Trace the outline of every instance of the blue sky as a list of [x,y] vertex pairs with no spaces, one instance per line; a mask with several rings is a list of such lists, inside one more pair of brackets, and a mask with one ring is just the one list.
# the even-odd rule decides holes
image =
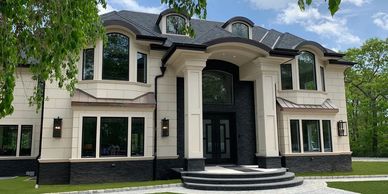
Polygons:
[[[249,18],[257,25],[263,26],[268,29],[274,29],[283,32],[288,32],[309,40],[314,40],[331,49],[343,51],[349,48],[360,46],[366,39],[374,37],[384,38],[388,37],[388,0],[343,0],[339,12],[333,17],[331,17],[324,0],[314,0],[313,5],[309,7],[302,13],[296,4],[297,0],[208,0],[207,12],[208,10],[207,20],[222,21],[226,21],[232,17],[237,16],[243,16]],[[102,14],[114,10],[129,10],[153,13],[159,13],[167,7],[160,4],[160,0],[107,0],[108,4],[105,10],[100,9]]]

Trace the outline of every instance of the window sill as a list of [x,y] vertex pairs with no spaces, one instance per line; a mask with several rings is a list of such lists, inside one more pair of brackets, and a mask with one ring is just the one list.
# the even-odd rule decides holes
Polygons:
[[136,157],[134,156],[132,157],[109,157],[91,158],[85,158],[69,159],[70,162],[107,162],[112,161],[110,162],[121,161],[137,161],[148,160],[152,160],[155,158],[152,156],[140,156]]
[[115,80],[81,80],[77,83],[79,84],[83,84],[98,83],[110,84],[127,85],[133,85],[145,87],[151,87],[151,84],[144,83],[138,82],[127,81]]
[[351,152],[305,152],[303,153],[295,153],[281,154],[284,156],[317,156],[334,155],[347,155],[353,153]]
[[36,157],[32,156],[0,156],[0,160],[21,160],[32,159],[36,159]]
[[307,93],[320,94],[327,95],[328,93],[324,91],[312,90],[281,90],[278,92],[283,93]]

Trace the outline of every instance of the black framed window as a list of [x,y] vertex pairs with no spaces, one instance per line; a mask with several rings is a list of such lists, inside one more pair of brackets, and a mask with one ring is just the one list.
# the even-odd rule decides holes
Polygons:
[[324,150],[326,152],[332,152],[332,141],[331,124],[330,120],[324,120],[322,121],[323,133]]
[[17,125],[0,125],[0,156],[16,156],[17,145],[18,127]]
[[320,152],[321,150],[321,144],[320,127],[319,120],[302,120],[303,136],[303,144],[304,152]]
[[291,140],[292,152],[301,152],[300,141],[300,131],[299,120],[290,120],[290,124]]
[[33,126],[31,125],[23,125],[21,126],[20,147],[19,156],[30,156],[31,154],[32,144],[32,140]]
[[145,119],[142,117],[133,117],[131,120],[131,156],[144,156],[144,137]]
[[107,42],[104,46],[103,53],[102,79],[107,80],[124,80],[129,81],[129,38],[123,34],[117,33],[107,33]]
[[93,80],[94,74],[94,48],[90,48],[88,49],[84,49],[83,52],[83,57],[82,74],[82,80]]
[[166,33],[175,34],[185,35],[184,34],[184,28],[186,24],[186,20],[182,16],[176,15],[170,15],[166,17]]
[[96,157],[96,141],[97,121],[97,117],[83,117],[82,126],[82,150],[81,157]]
[[292,74],[292,68],[291,64],[281,64],[281,82],[282,90],[291,90],[293,89]]
[[147,55],[143,53],[138,52],[137,55],[137,82],[146,83],[147,83]]
[[239,22],[237,23],[233,23],[232,26],[232,33],[240,37],[245,38],[249,38],[249,29],[248,25],[247,25],[243,23]]
[[203,103],[206,104],[232,104],[233,102],[233,78],[232,74],[226,72],[213,70],[209,70],[207,71],[203,71],[202,77],[203,97]]
[[315,57],[312,53],[306,51],[302,51],[300,55],[298,56],[299,76],[299,81],[300,89],[309,90],[317,90],[316,77]]
[[325,72],[323,67],[320,67],[321,79],[322,91],[326,91],[325,80]]
[[104,157],[127,156],[128,134],[128,117],[101,117],[100,128],[100,156]]

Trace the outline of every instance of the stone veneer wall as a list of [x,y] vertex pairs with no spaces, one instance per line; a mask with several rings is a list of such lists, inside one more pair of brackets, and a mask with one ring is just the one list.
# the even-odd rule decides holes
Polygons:
[[288,169],[293,172],[314,172],[337,171],[348,171],[352,170],[351,161],[351,154],[344,154],[342,155],[333,155],[301,156],[282,156],[282,165]]

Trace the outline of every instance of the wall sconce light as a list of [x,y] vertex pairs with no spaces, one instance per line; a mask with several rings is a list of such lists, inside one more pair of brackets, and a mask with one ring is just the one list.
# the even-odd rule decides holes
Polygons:
[[62,118],[58,117],[56,118],[54,118],[53,133],[53,137],[55,138],[59,138],[61,137],[62,127]]
[[162,122],[161,126],[163,127],[161,127],[162,131],[162,137],[166,137],[169,136],[169,119],[163,118],[161,124]]
[[345,121],[341,120],[337,122],[338,136],[347,136],[347,126]]

